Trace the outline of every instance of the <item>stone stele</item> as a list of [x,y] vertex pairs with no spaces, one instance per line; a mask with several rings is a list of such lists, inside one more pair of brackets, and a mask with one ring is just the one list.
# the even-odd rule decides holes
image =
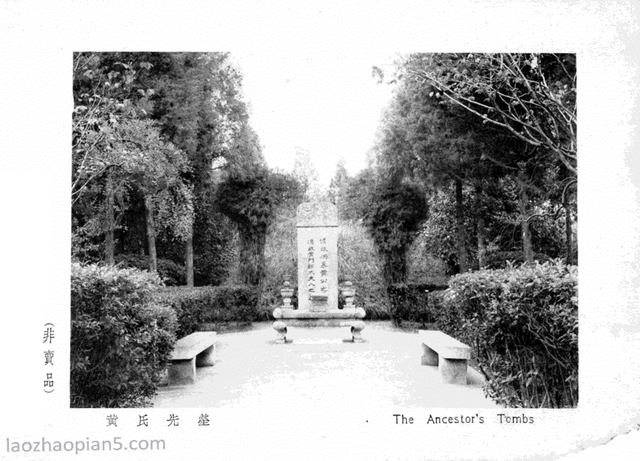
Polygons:
[[329,312],[338,310],[338,272],[337,249],[338,227],[337,208],[329,202],[313,202],[301,204],[297,210],[298,285],[298,311],[303,312]]
[[338,267],[337,250],[338,228],[337,209],[333,204],[326,202],[302,203],[297,210],[298,291],[298,309],[292,309],[289,299],[293,291],[286,282],[281,292],[283,299],[283,306],[275,309],[272,314],[276,320],[273,325],[278,334],[277,343],[287,343],[287,326],[309,326],[350,327],[353,342],[362,342],[361,332],[366,326],[362,320],[367,314],[362,307],[356,308],[352,303],[354,292],[350,283],[346,285],[345,297],[350,300],[350,304],[345,306],[342,310],[338,309]]

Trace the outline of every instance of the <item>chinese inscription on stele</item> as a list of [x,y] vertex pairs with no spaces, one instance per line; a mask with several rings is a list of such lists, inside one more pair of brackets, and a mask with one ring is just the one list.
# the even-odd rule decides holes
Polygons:
[[337,236],[338,232],[337,209],[333,204],[325,202],[317,203],[303,203],[298,209],[297,217],[299,309],[303,311],[323,312],[337,309],[337,294],[338,290],[337,277]]
[[308,250],[307,256],[308,284],[309,297],[319,299],[328,297],[328,266],[329,252],[327,246],[327,238],[314,239],[312,238],[307,240]]

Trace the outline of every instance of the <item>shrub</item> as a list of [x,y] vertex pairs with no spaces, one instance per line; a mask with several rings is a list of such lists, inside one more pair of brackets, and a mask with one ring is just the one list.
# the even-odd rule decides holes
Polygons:
[[95,228],[96,224],[94,219],[80,227],[75,216],[72,220],[71,249],[72,260],[76,262],[93,263],[99,263],[104,257],[104,238],[102,233],[96,236]]
[[423,284],[396,284],[388,286],[387,290],[390,302],[390,314],[392,318],[398,325],[404,321],[415,322],[423,324],[434,323],[437,315],[437,312],[431,299],[434,291],[442,291],[448,287],[445,285]]
[[122,269],[93,265],[85,266],[74,263],[71,270],[71,358],[70,363],[71,407],[136,407],[148,405],[150,399],[154,396],[174,345],[177,326],[176,316],[171,308],[158,302],[156,292],[163,284],[157,275],[139,271],[135,269]]
[[160,276],[164,280],[165,285],[169,286],[186,285],[186,271],[184,266],[167,259],[158,259],[157,264],[157,269]]
[[366,305],[362,306],[366,313],[364,320],[370,321],[379,320],[390,320],[391,316],[388,307],[374,304]]
[[201,323],[227,322],[231,321],[248,322],[255,321],[258,317],[258,288],[251,286],[222,286],[218,287],[176,287],[164,290],[160,294],[160,299],[165,303],[173,307],[177,313],[179,327],[177,333],[179,338],[198,330]]
[[[525,261],[522,250],[512,251],[502,251],[491,245],[490,245],[487,252],[485,267],[487,269],[503,269],[509,267],[509,264],[514,265],[522,265]],[[541,253],[534,253],[534,260],[542,263],[551,261],[551,258]]]
[[[158,274],[162,279],[166,286],[186,285],[185,267],[170,260],[164,259],[157,259],[157,270]],[[128,254],[115,256],[116,261],[119,267],[128,268],[135,268],[140,270],[149,271],[149,257],[144,255]]]
[[499,403],[511,407],[575,407],[578,397],[578,323],[577,300],[577,267],[565,265],[558,261],[498,270],[486,270],[454,276],[443,299],[443,307],[438,316],[437,323],[439,328],[473,347],[478,364],[488,379],[485,388],[485,393]]

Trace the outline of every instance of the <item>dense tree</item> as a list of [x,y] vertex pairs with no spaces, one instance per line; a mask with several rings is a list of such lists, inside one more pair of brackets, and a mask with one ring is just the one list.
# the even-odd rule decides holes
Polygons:
[[158,127],[145,117],[153,89],[144,89],[141,82],[152,65],[142,59],[134,63],[119,60],[125,56],[102,53],[77,53],[74,57],[74,84],[72,198],[74,234],[105,239],[104,258],[108,264],[114,264],[115,232],[117,224],[130,204],[131,189],[139,190],[145,202],[147,239],[151,258],[151,269],[155,270],[155,216],[164,211],[164,225],[173,229],[176,235],[182,235],[192,219],[192,197],[190,189],[182,180],[181,176],[187,169],[183,153],[161,139]]
[[372,190],[379,181],[378,172],[374,167],[368,167],[358,173],[355,177],[350,179],[344,193],[343,199],[339,207],[340,219],[357,221],[362,219],[364,215],[371,207],[371,202],[376,199]]
[[[493,126],[529,147],[524,148],[526,167],[516,167],[521,189],[520,198],[521,222],[526,254],[530,256],[532,252],[526,245],[528,221],[539,214],[539,208],[527,206],[531,176],[524,170],[532,168],[533,163],[545,163],[554,173],[553,181],[545,185],[549,190],[545,198],[561,204],[565,215],[565,257],[568,262],[574,261],[573,230],[576,214],[575,192],[577,184],[577,119],[576,96],[577,68],[575,54],[414,54],[405,63],[406,77],[429,90],[430,96],[446,106],[455,106],[471,114],[484,124]],[[511,158],[510,167],[521,164],[523,160]],[[487,152],[487,158],[494,160],[491,155]],[[541,171],[540,166],[533,167]]]
[[[467,186],[463,190],[463,224],[465,228],[465,245],[469,259],[470,269],[489,268],[502,268],[507,260],[519,262],[524,262],[520,215],[518,207],[519,188],[514,179],[508,175],[491,184],[487,184],[480,202],[477,197],[478,190]],[[452,275],[460,272],[458,256],[458,235],[453,231],[457,226],[455,186],[453,183],[434,192],[428,196],[429,217],[421,229],[421,247],[425,253],[437,258],[446,263],[448,274]],[[563,219],[556,210],[530,220],[530,230],[534,253],[534,259],[542,261],[563,256]],[[476,204],[482,202],[484,207],[484,247],[478,244]],[[484,250],[484,255],[478,254]]]
[[471,53],[467,54],[422,54],[412,55],[406,66],[409,75],[433,86],[437,96],[441,96],[449,102],[468,111],[481,118],[484,123],[489,123],[507,131],[515,137],[533,147],[540,147],[551,151],[573,175],[577,175],[576,165],[577,159],[576,56],[572,54],[555,54]]
[[[487,203],[491,201],[490,193],[496,193],[495,184],[502,184],[500,178],[512,178],[506,184],[516,184],[522,250],[525,261],[532,261],[534,257],[531,223],[559,203],[567,204],[567,187],[571,185],[571,172],[564,163],[571,157],[569,140],[564,148],[559,141],[554,149],[548,146],[524,140],[499,124],[494,124],[465,107],[452,101],[452,93],[447,98],[442,89],[423,75],[453,75],[462,80],[455,72],[466,74],[468,70],[457,68],[452,70],[452,61],[440,56],[413,54],[398,67],[396,94],[384,118],[377,148],[378,164],[384,173],[395,180],[406,178],[428,185],[433,190],[451,190],[455,198],[455,228],[457,232],[457,267],[463,272],[472,265],[467,252],[468,237],[465,214],[473,214],[475,222],[476,248],[473,252],[480,268],[487,264],[487,223],[494,221]],[[482,87],[470,96],[471,100],[492,97],[500,99],[499,92],[488,89],[488,83],[484,82]],[[465,211],[463,198],[466,188],[475,199]],[[571,254],[570,229],[567,234],[567,255]],[[563,139],[568,139],[574,127],[570,124]],[[565,104],[570,105],[571,96],[565,96]],[[460,84],[458,91],[471,88]],[[557,189],[560,183],[565,193],[561,194]],[[559,150],[565,153],[564,157],[558,155]],[[565,182],[561,183],[563,170]]]
[[170,144],[161,141],[158,130],[147,129],[153,125],[148,121],[133,120],[129,130],[120,130],[121,136],[113,146],[125,156],[123,167],[133,185],[139,189],[144,199],[146,228],[151,271],[157,271],[156,234],[159,223],[166,227],[171,227],[175,236],[185,238],[190,232],[193,222],[192,189],[182,181],[181,175],[188,170],[187,160],[182,152],[176,149]]
[[[154,105],[152,115],[162,125],[162,134],[187,153],[191,170],[184,178],[194,187],[196,220],[200,223],[210,222],[211,226],[197,226],[201,232],[212,232],[211,238],[204,236],[196,237],[195,241],[206,245],[197,249],[198,254],[218,249],[204,243],[214,240],[220,226],[211,222],[211,216],[202,215],[212,209],[212,204],[206,201],[214,197],[206,191],[215,185],[214,165],[217,160],[224,159],[221,164],[230,162],[241,163],[236,145],[245,142],[250,138],[246,106],[241,97],[241,75],[230,63],[228,53],[157,53],[150,57],[158,69],[157,88],[153,98]],[[194,239],[193,227],[186,237],[184,260],[186,267],[188,285],[192,286],[194,282]]]
[[[464,222],[463,187],[471,187],[481,190],[489,180],[502,174],[502,170],[492,163],[481,161],[483,149],[502,149],[493,132],[478,124],[474,125],[466,114],[439,105],[429,97],[427,89],[415,84],[412,80],[404,79],[397,90],[393,102],[386,114],[376,149],[378,154],[380,167],[394,182],[404,177],[428,185],[431,190],[452,190],[456,202],[455,224],[457,247],[457,267],[464,273],[470,266],[466,243],[468,239]],[[485,244],[483,235],[482,194],[477,194],[479,202],[475,206],[478,229],[478,245],[482,248]]]
[[[138,252],[147,247],[151,268],[155,266],[156,242],[175,262],[186,263],[187,283],[193,285],[194,242],[198,245],[196,253],[228,261],[227,238],[220,233],[229,231],[225,216],[214,213],[214,194],[210,193],[220,175],[215,172],[223,167],[237,172],[263,162],[257,138],[248,123],[248,113],[241,94],[241,75],[231,66],[228,53],[124,53],[77,53],[74,57],[73,170],[72,196],[74,215],[74,251],[95,259],[98,239],[104,241],[106,261],[113,264],[115,249]],[[184,254],[178,254],[172,248],[181,242],[186,242]],[[213,261],[206,257],[206,267],[199,271],[211,269]],[[202,235],[194,236],[194,226]],[[220,280],[221,272],[212,279]]]
[[108,171],[119,166],[120,160],[118,153],[106,148],[107,136],[119,128],[121,122],[137,118],[141,110],[131,101],[132,83],[139,71],[127,64],[119,62],[110,69],[104,66],[102,62],[103,56],[98,53],[75,53],[73,64],[73,86],[74,106],[72,117],[72,204],[77,204],[95,183],[103,178]]

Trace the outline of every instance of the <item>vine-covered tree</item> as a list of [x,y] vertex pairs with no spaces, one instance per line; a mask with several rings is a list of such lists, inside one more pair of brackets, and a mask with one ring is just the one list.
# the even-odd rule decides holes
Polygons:
[[427,205],[424,193],[415,186],[405,183],[395,183],[381,182],[371,189],[372,196],[369,201],[370,207],[363,213],[363,221],[374,242],[382,261],[384,278],[388,284],[401,283],[405,282],[407,277],[407,263],[406,254],[427,216]]
[[253,171],[251,175],[230,174],[222,181],[217,190],[216,201],[221,212],[225,214],[237,227],[240,240],[240,256],[239,271],[240,283],[260,286],[265,276],[265,262],[264,249],[269,228],[276,218],[277,207],[287,201],[302,194],[300,186],[294,178],[278,173],[274,173],[264,168],[258,168]]

